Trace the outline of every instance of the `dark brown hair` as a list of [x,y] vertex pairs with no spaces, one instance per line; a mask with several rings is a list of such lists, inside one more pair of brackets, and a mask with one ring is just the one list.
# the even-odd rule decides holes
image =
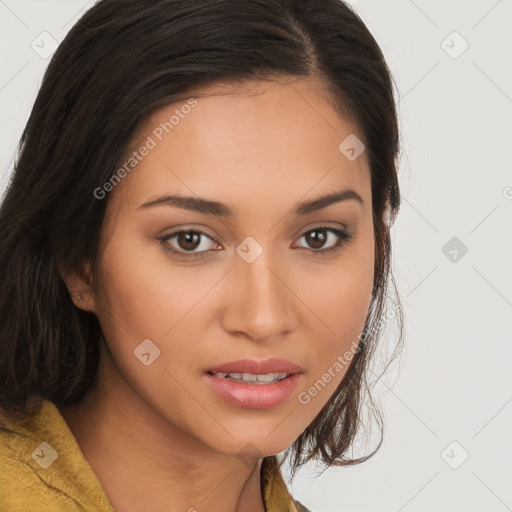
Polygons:
[[[18,419],[34,413],[44,397],[62,408],[82,401],[94,382],[98,365],[101,330],[97,317],[74,306],[58,268],[76,269],[88,260],[94,269],[108,197],[99,201],[92,192],[111,178],[136,129],[154,110],[186,96],[188,91],[218,82],[231,83],[319,76],[334,104],[360,128],[370,166],[375,247],[375,274],[372,301],[359,345],[341,384],[324,408],[286,452],[293,455],[293,470],[310,460],[320,458],[326,466],[354,464],[371,457],[351,458],[346,456],[362,423],[361,409],[368,386],[368,365],[379,339],[390,277],[391,248],[389,226],[383,219],[384,208],[389,201],[393,221],[401,206],[396,166],[399,148],[399,134],[391,75],[378,44],[356,12],[339,0],[101,0],[75,24],[53,55],[19,145],[14,170],[0,208],[0,406],[5,414]],[[371,404],[382,432],[381,416],[369,394]],[[401,326],[398,347],[402,340],[402,312],[397,310]]]

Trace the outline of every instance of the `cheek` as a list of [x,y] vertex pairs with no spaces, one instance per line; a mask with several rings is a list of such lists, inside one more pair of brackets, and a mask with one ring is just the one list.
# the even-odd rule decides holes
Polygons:
[[[315,340],[315,346],[309,350],[310,370],[304,388],[305,392],[298,397],[301,404],[310,406],[313,415],[319,412],[333,394],[347,372],[358,345],[367,316],[372,296],[374,269],[373,247],[370,241],[353,247],[351,251],[346,251],[346,257],[341,257],[339,266],[335,269],[329,268],[326,273],[319,276],[317,271],[316,279],[309,278],[303,292],[305,295],[309,286],[307,307],[316,314],[316,321],[311,320],[310,325],[314,328],[309,333],[309,339]],[[322,283],[321,290],[318,283]]]
[[[138,242],[136,236],[129,237],[125,235],[112,238],[103,253],[100,268],[101,280],[100,301],[98,314],[105,336],[112,342],[122,338],[125,345],[139,344],[143,339],[165,340],[175,337],[193,316],[196,330],[213,311],[205,308],[204,298],[218,282],[223,273],[208,263],[187,267],[173,263],[160,246],[149,248],[146,240]],[[373,283],[373,238],[371,229],[361,233],[334,259],[302,261],[300,265],[292,265],[292,269],[287,278],[306,308],[303,312],[309,320],[304,320],[302,327],[317,346],[322,344],[326,350],[321,353],[323,362],[337,350],[343,350],[361,331],[368,311]],[[204,310],[200,316],[203,320],[197,317],[198,310]]]
[[135,244],[126,245],[111,243],[103,254],[101,270],[102,279],[101,288],[101,307],[108,312],[103,315],[106,326],[114,323],[114,329],[122,328],[133,340],[149,338],[162,339],[173,329],[201,299],[210,286],[201,271],[187,271],[167,261],[162,249],[158,248],[139,247]]
[[335,291],[331,292],[331,300],[330,305],[324,303],[322,306],[329,318],[329,324],[334,332],[342,334],[344,339],[348,336],[352,338],[356,337],[362,329],[367,316],[370,302],[373,285],[373,264],[368,265],[360,261],[332,279],[333,287],[337,287]]
[[[162,403],[185,404],[188,395],[183,393],[183,387],[189,382],[203,355],[200,332],[202,328],[197,311],[205,323],[204,309],[201,314],[201,300],[212,286],[212,276],[208,277],[205,273],[184,270],[168,261],[156,251],[138,248],[136,244],[116,244],[112,241],[103,253],[100,267],[101,283],[97,312],[106,342],[118,369],[145,400],[156,408]],[[145,365],[143,355],[148,353],[149,365]]]
[[373,238],[370,234],[354,239],[352,245],[342,252],[338,263],[310,273],[312,277],[308,279],[308,285],[304,292],[304,296],[308,298],[308,304],[324,324],[324,328],[332,335],[323,338],[331,344],[341,344],[348,338],[357,337],[364,325],[371,300],[374,277],[374,253]]

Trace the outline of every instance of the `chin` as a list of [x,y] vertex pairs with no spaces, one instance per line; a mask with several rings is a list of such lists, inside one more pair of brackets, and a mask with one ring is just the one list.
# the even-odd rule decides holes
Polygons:
[[297,439],[286,436],[269,436],[264,433],[259,434],[239,436],[235,438],[231,438],[220,448],[218,443],[215,449],[219,449],[224,453],[245,458],[259,458],[271,456],[279,453],[287,449]]

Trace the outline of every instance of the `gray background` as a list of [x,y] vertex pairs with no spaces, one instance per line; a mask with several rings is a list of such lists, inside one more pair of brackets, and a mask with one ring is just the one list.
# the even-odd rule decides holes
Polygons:
[[[316,512],[407,511],[493,512],[512,510],[512,380],[511,376],[512,278],[512,206],[511,139],[512,87],[512,0],[445,1],[395,0],[350,1],[379,42],[396,80],[403,148],[399,171],[403,197],[402,210],[393,228],[394,271],[406,316],[406,345],[402,357],[376,385],[385,412],[386,428],[383,448],[371,459],[358,467],[328,470],[316,478],[317,468],[310,466],[301,471],[291,486],[295,496]],[[55,41],[59,42],[90,3],[82,1],[0,0],[0,116],[0,187],[3,191],[21,133],[27,119]]]

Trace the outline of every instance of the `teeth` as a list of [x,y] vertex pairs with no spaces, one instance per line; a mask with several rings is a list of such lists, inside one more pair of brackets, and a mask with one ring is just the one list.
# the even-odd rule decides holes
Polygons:
[[266,383],[271,382],[275,380],[280,380],[284,379],[287,375],[286,373],[272,373],[268,374],[258,375],[255,376],[257,381],[260,382]]
[[274,383],[287,377],[288,373],[276,373],[262,374],[238,373],[217,373],[216,376],[220,378],[230,378],[239,382],[262,384]]

